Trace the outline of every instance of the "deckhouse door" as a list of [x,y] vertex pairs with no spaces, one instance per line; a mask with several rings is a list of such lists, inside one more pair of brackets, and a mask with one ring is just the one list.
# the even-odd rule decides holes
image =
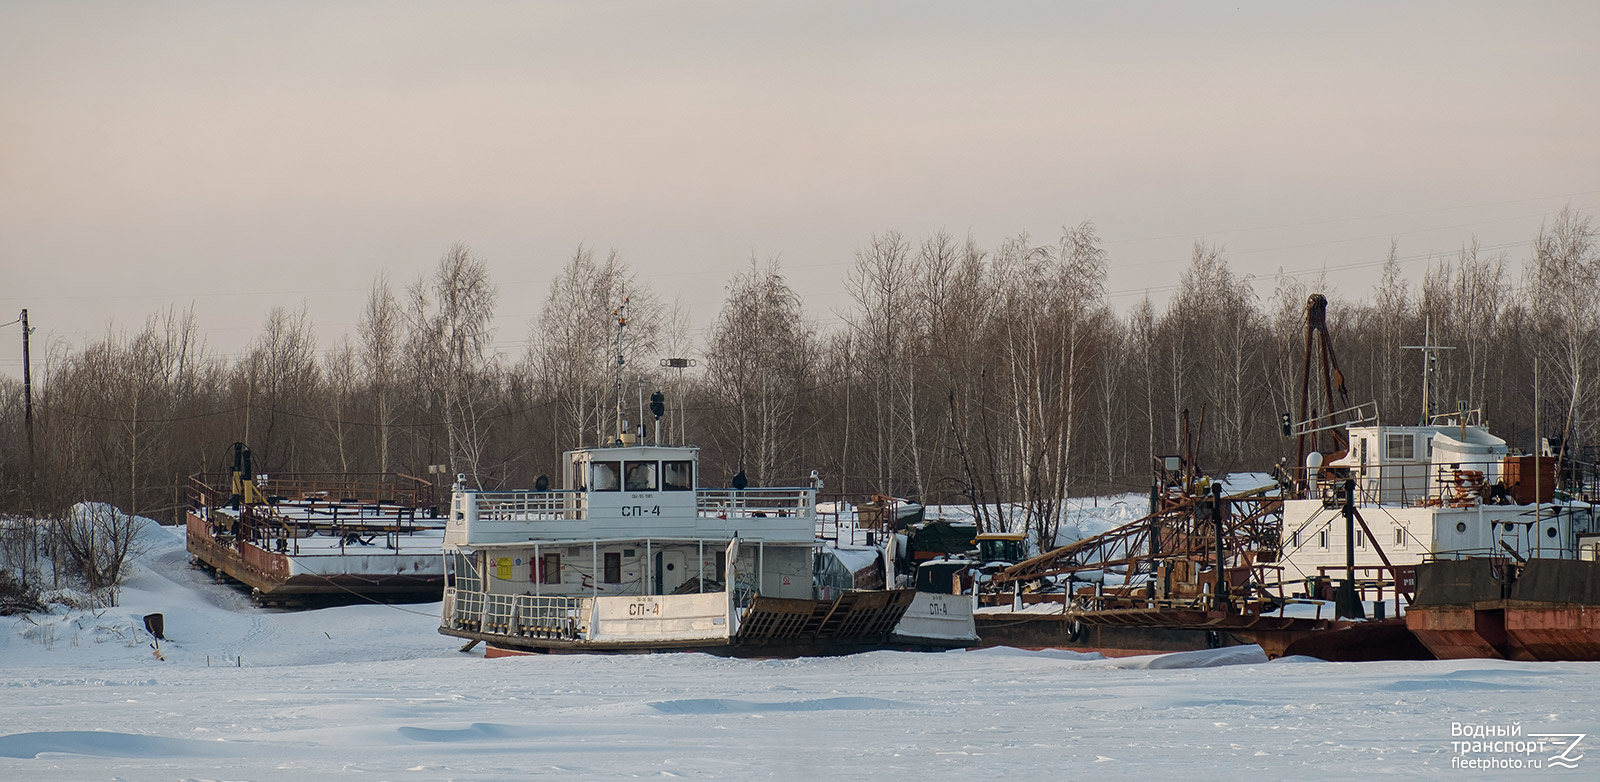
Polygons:
[[683,584],[687,579],[686,561],[683,552],[669,550],[656,552],[654,560],[654,594],[669,594]]

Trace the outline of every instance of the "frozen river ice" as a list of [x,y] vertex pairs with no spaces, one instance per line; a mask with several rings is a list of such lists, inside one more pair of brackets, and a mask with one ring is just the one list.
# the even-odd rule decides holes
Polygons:
[[[0,643],[0,780],[312,780],[360,778],[394,780],[665,777],[741,779],[1166,778],[1351,778],[1359,775],[1485,778],[1597,777],[1600,751],[1576,761],[1576,769],[1463,770],[1460,759],[1543,761],[1555,753],[1460,752],[1451,725],[1512,726],[1531,734],[1600,734],[1600,664],[1463,661],[1338,664],[1299,660],[1249,663],[1248,649],[1182,657],[1097,660],[1069,653],[998,649],[930,654],[889,652],[804,660],[733,660],[693,654],[528,657],[491,660],[457,651],[460,641],[435,634],[437,606],[355,606],[291,613],[262,611],[187,568],[176,531],[156,529],[118,608],[3,621]],[[157,660],[138,628],[140,615],[163,611],[170,640]],[[1600,747],[1600,738],[1590,735],[1567,757]]]

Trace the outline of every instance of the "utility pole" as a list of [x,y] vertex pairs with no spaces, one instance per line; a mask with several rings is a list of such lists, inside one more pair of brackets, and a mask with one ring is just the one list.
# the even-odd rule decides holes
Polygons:
[[20,320],[22,331],[22,347],[24,392],[25,426],[27,440],[30,493],[32,477],[35,467],[35,448],[34,443],[30,356],[30,330],[28,318],[28,309],[21,309]]
[[[22,333],[23,378],[24,382],[24,412],[27,449],[27,459],[26,472],[23,479],[23,500],[27,515],[34,517],[38,516],[35,489],[37,471],[33,428],[30,347],[30,329],[27,309],[23,308],[19,317]],[[36,522],[30,521],[28,525],[28,538],[29,558],[36,556]],[[25,558],[21,570],[22,585],[26,589],[30,583],[29,559]],[[52,556],[53,564],[56,557]]]

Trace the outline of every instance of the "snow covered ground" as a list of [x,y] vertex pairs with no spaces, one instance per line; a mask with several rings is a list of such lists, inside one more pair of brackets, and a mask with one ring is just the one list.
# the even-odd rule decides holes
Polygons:
[[[701,655],[563,656],[488,660],[456,651],[461,641],[435,634],[437,605],[344,607],[293,613],[256,610],[239,594],[188,568],[179,529],[153,528],[121,605],[105,611],[0,620],[0,780],[396,780],[661,777],[819,779],[1249,778],[1347,779],[1358,774],[1482,778],[1596,777],[1600,750],[1600,664],[1471,661],[1334,664],[1303,660],[1264,661],[1253,647],[1117,661],[1070,653],[997,649],[939,654],[881,653],[809,660],[728,660]],[[1522,733],[1584,733],[1574,770],[1471,770],[1454,767],[1451,758],[1543,760],[1559,752],[1459,754],[1451,724],[1521,726]],[[166,618],[165,660],[155,658],[139,617],[159,610]]]

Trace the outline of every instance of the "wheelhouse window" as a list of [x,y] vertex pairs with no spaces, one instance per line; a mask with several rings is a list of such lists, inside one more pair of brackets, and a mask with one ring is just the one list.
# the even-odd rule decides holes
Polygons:
[[692,461],[687,460],[667,461],[661,463],[662,473],[662,488],[667,491],[683,491],[692,490],[694,486]]
[[1318,547],[1322,549],[1329,549],[1329,533],[1326,529],[1318,532],[1317,538],[1318,542]]
[[612,461],[602,462],[597,461],[590,464],[590,491],[617,491],[621,490],[620,471],[620,463]]
[[1414,458],[1414,438],[1409,434],[1388,434],[1386,438],[1387,459],[1404,459],[1408,460]]
[[657,475],[658,464],[653,461],[630,461],[626,463],[625,476],[625,490],[630,491],[654,491],[658,490]]
[[1402,527],[1396,527],[1394,531],[1395,535],[1394,545],[1399,548],[1406,548],[1406,530]]

